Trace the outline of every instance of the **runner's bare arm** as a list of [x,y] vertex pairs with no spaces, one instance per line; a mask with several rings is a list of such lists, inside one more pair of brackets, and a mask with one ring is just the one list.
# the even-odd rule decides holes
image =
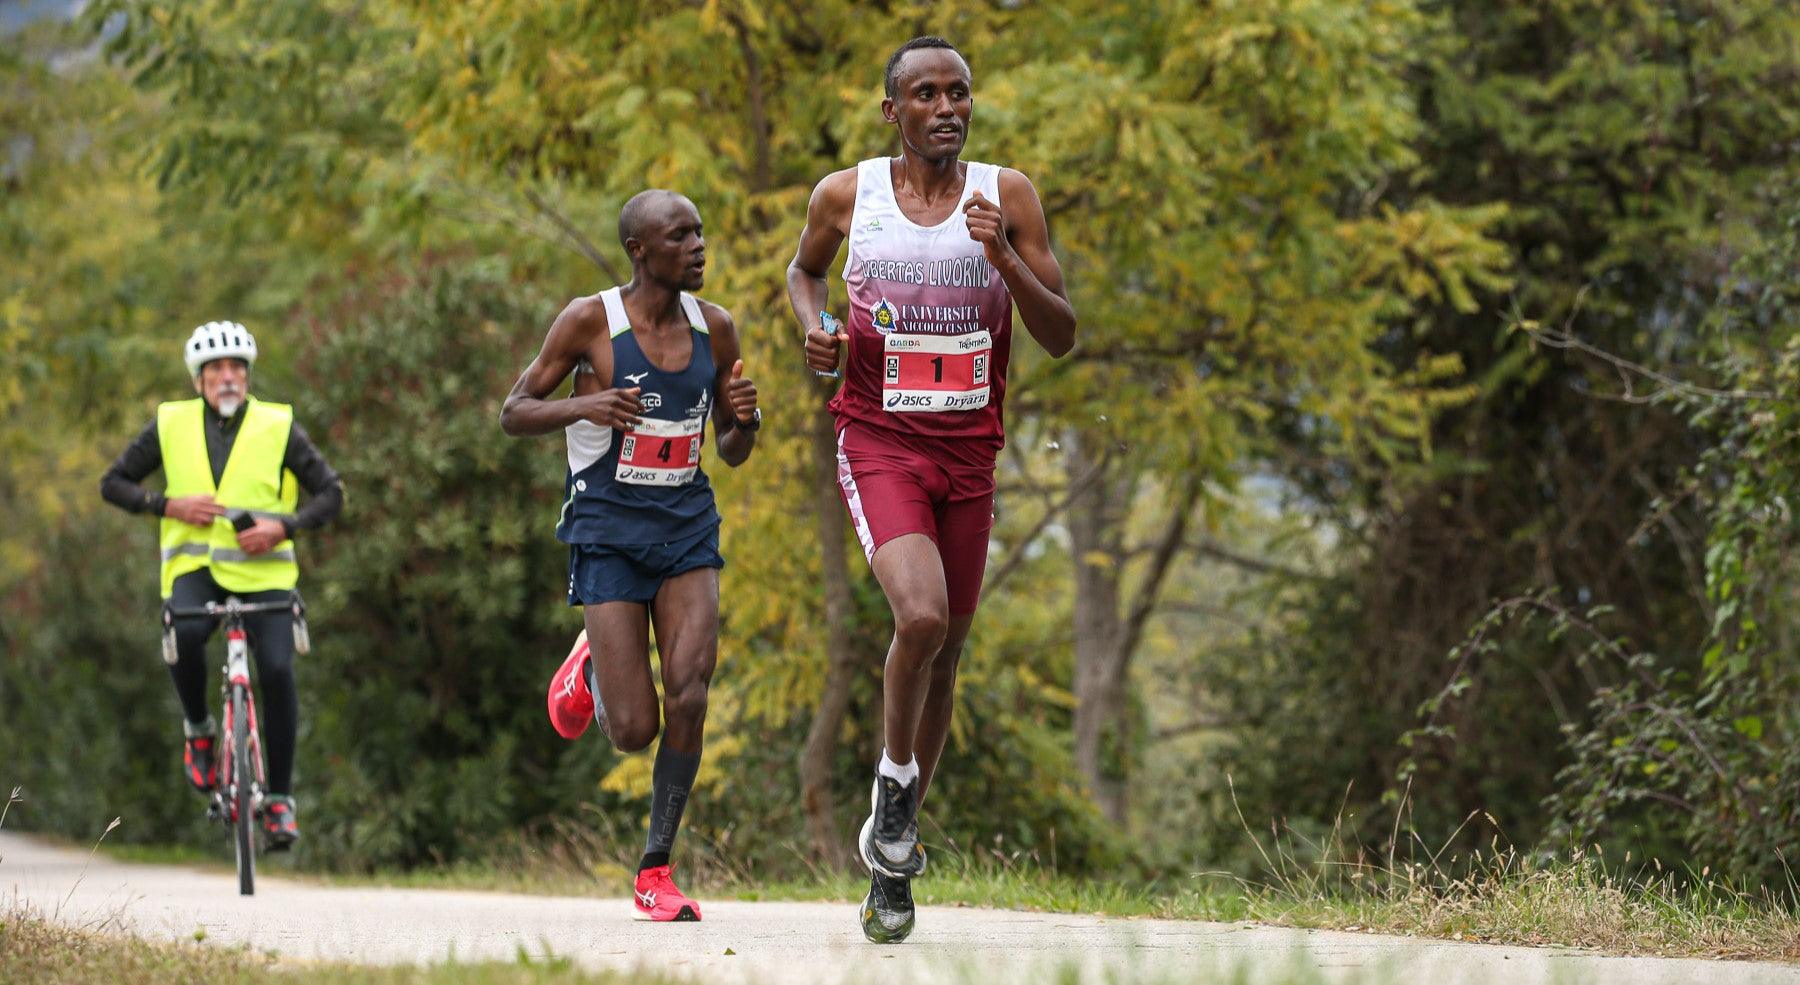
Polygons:
[[988,260],[1001,273],[1027,330],[1052,357],[1060,357],[1072,350],[1076,335],[1076,314],[1067,297],[1061,268],[1050,248],[1046,221],[1040,200],[1029,178],[1014,169],[1002,168],[999,178],[999,194],[1004,204],[991,202],[977,192],[964,207],[971,237],[982,244]]
[[738,333],[730,313],[720,306],[702,301],[702,311],[707,323],[716,372],[712,414],[719,455],[728,466],[737,467],[747,460],[754,448],[756,433],[739,426],[740,421],[748,423],[757,407],[757,395],[754,383],[743,373]]
[[529,436],[551,433],[582,419],[606,427],[627,428],[637,426],[642,408],[637,398],[639,388],[612,389],[560,399],[547,399],[567,379],[584,356],[591,358],[595,375],[603,387],[612,381],[611,345],[594,345],[595,340],[608,338],[604,306],[596,295],[573,300],[558,316],[549,331],[539,353],[527,367],[502,405],[500,420],[503,431],[511,436]]
[[820,312],[827,310],[829,295],[827,277],[831,265],[848,234],[848,227],[854,206],[857,176],[855,168],[829,174],[815,188],[809,201],[807,219],[795,258],[788,269],[787,286],[792,309],[804,332],[807,364],[816,371],[829,373],[837,368],[841,343],[848,337],[828,335],[820,326]]

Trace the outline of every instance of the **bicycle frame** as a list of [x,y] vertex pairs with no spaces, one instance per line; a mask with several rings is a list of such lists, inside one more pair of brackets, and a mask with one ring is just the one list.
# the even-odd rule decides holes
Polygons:
[[[228,824],[235,821],[236,792],[239,782],[249,782],[251,794],[249,799],[255,810],[260,810],[266,778],[257,724],[253,690],[250,683],[247,635],[240,616],[228,617],[226,628],[227,656],[223,669],[223,723],[220,746],[219,783],[213,794],[215,809],[220,809]],[[251,769],[248,776],[242,777],[233,752],[236,747],[234,741],[239,728],[245,729]],[[242,687],[246,722],[234,722],[233,688]]]

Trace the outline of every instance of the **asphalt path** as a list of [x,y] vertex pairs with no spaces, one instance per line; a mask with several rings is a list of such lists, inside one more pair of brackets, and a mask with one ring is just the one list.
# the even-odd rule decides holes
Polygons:
[[629,899],[576,898],[464,891],[338,887],[263,876],[254,897],[239,897],[234,874],[175,866],[127,864],[12,833],[0,833],[0,912],[22,910],[75,927],[189,941],[203,928],[208,944],[246,945],[284,958],[399,965],[518,959],[519,955],[566,957],[586,967],[657,971],[708,983],[836,983],[1039,982],[1062,978],[1125,983],[1219,981],[1368,983],[1557,983],[1561,985],[1800,985],[1800,968],[1773,964],[1601,956],[1589,953],[1208,922],[1113,918],[960,907],[923,907],[911,941],[882,947],[863,940],[852,904],[703,900],[704,923],[652,924],[633,921]]

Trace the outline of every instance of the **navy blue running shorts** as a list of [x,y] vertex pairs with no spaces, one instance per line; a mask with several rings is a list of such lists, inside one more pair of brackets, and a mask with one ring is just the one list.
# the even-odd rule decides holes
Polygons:
[[570,550],[568,601],[571,606],[595,605],[621,600],[649,605],[666,579],[700,568],[722,568],[725,562],[719,552],[719,528],[713,525],[698,533],[674,542],[628,545],[571,544]]

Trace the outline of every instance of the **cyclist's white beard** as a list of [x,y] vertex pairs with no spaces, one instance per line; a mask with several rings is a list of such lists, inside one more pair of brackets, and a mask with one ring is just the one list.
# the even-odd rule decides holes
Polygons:
[[221,395],[218,401],[217,412],[223,418],[232,418],[242,405],[241,395],[233,395]]

